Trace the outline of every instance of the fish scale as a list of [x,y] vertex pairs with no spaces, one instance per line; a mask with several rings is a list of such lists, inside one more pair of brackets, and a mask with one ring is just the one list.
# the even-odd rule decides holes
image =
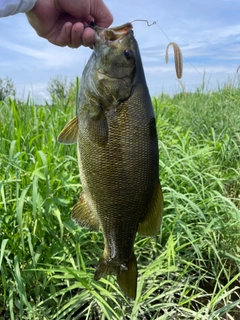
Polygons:
[[58,139],[63,143],[69,143],[78,142],[78,157],[81,183],[83,191],[79,200],[72,210],[72,217],[81,226],[96,230],[100,227],[103,233],[105,246],[103,254],[98,263],[95,274],[96,281],[106,274],[116,274],[118,282],[123,292],[131,298],[135,298],[137,285],[137,266],[133,247],[136,233],[149,236],[157,235],[160,227],[163,204],[162,194],[158,174],[158,142],[154,114],[151,100],[146,83],[139,51],[137,43],[133,35],[131,24],[126,24],[121,27],[108,29],[94,27],[96,34],[96,39],[93,53],[88,62],[83,73],[79,95],[76,121],[72,120],[61,132]]

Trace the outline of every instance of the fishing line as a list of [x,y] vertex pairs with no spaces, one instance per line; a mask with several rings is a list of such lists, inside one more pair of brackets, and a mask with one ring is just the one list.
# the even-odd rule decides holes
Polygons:
[[160,29],[168,39],[170,43],[168,45],[166,49],[165,62],[168,63],[168,49],[170,45],[172,45],[174,50],[174,57],[176,74],[178,79],[180,79],[182,76],[183,65],[182,62],[182,54],[180,49],[177,44],[171,41],[165,33],[160,27],[157,23],[158,22],[154,21],[150,24],[148,20],[142,19],[136,19],[132,21],[129,23],[138,22],[146,22],[148,26],[151,26],[157,24]]
[[[163,33],[170,43],[172,43],[171,39],[168,36],[156,21],[154,21],[150,24],[148,20],[142,19],[136,19],[132,21],[129,23],[138,22],[146,22],[148,26],[151,26],[156,24],[161,31]],[[204,75],[190,62],[186,59],[184,55],[182,55],[182,56],[193,69],[201,75],[202,78]]]

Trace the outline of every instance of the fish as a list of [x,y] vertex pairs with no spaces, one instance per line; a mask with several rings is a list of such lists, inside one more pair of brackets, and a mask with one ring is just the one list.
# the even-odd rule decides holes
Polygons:
[[79,225],[94,231],[101,229],[104,239],[104,249],[95,270],[94,280],[98,280],[107,275],[116,275],[117,282],[124,294],[132,299],[136,298],[138,273],[136,257],[134,253],[134,242],[137,233],[143,236],[156,236],[159,232],[161,224],[163,208],[163,196],[159,176],[159,164],[158,141],[155,116],[149,91],[147,86],[138,45],[133,33],[133,27],[131,23],[126,23],[118,27],[104,28],[94,25],[95,35],[95,41],[92,54],[84,68],[80,85],[76,116],[63,129],[57,138],[59,142],[65,144],[73,144],[77,142],[78,161],[82,191],[79,199],[71,211],[71,217]]

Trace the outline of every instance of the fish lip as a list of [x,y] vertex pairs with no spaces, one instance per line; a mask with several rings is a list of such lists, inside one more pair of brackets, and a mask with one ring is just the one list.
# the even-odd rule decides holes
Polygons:
[[115,41],[118,42],[120,42],[124,36],[128,34],[133,28],[132,24],[130,23],[126,23],[122,25],[117,27],[109,28],[103,28],[96,26],[92,29],[94,29],[96,33],[96,42],[103,43],[107,44]]

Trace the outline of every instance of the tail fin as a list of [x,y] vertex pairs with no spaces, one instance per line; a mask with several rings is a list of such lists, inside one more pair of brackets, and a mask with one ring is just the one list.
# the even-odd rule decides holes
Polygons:
[[117,276],[117,281],[120,287],[124,294],[133,299],[137,298],[136,297],[137,283],[137,265],[135,255],[133,254],[131,259],[126,263],[126,268],[121,268],[119,273]]
[[98,263],[94,278],[94,280],[98,280],[105,275],[116,274],[117,274],[117,281],[123,293],[129,297],[133,299],[135,299],[136,295],[137,285],[137,265],[135,255],[133,254],[131,258],[128,262],[123,265],[120,266],[115,264],[117,263],[112,259],[113,260],[108,260],[103,257],[101,257]]

